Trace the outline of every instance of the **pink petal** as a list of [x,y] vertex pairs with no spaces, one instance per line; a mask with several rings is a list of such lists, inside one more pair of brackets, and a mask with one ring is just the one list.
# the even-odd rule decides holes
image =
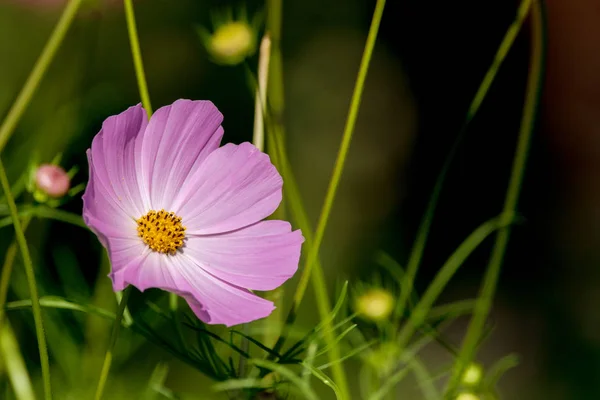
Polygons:
[[138,183],[139,172],[136,163],[136,157],[137,151],[135,141],[136,137],[146,128],[147,122],[146,114],[141,106],[137,105],[118,115],[107,118],[104,122],[101,130],[95,137],[92,143],[91,154],[88,158],[90,165],[90,179],[95,180],[97,193],[101,192],[126,214],[133,218],[138,218],[144,210],[143,198]]
[[212,324],[223,324],[231,326],[249,322],[266,317],[275,309],[273,303],[257,296],[244,289],[225,282],[207,273],[192,263],[195,261],[188,257],[186,261],[174,256],[180,278],[179,283],[183,292],[190,294],[182,294],[194,312],[204,322]]
[[225,281],[235,285],[254,290],[271,290],[281,285],[295,273],[298,267],[301,245],[304,240],[299,230],[292,232],[290,224],[283,221],[270,220],[261,222],[239,230],[218,235],[188,237],[184,252],[196,260],[207,272]]
[[142,187],[149,195],[151,209],[170,209],[174,198],[182,186],[186,185],[209,154],[218,148],[224,131],[220,125],[223,119],[222,115],[211,101],[178,100],[171,105],[163,107],[156,111],[152,117],[148,126],[140,139],[140,158]]
[[183,218],[183,222],[187,229],[186,234],[214,234],[239,229],[257,222],[272,214],[281,202],[283,182],[280,175],[270,161],[268,156],[249,143],[243,143],[239,145],[227,144],[211,153],[195,174],[182,188],[171,209]]
[[107,241],[106,237],[113,236],[126,236],[130,234],[136,235],[135,229],[136,225],[132,217],[126,214],[121,205],[110,196],[110,191],[104,190],[92,166],[93,162],[90,149],[88,152],[88,158],[90,166],[90,178],[83,197],[83,218],[85,223],[98,235],[103,245],[107,248]]
[[174,257],[152,252],[145,257],[142,262],[132,262],[124,268],[111,274],[115,291],[124,284],[130,284],[143,291],[150,287],[166,290],[182,296],[188,303],[199,319],[210,324],[223,324],[230,326],[248,322],[268,316],[274,309],[273,303],[254,295],[246,290],[229,284],[205,272],[191,258],[178,253]]

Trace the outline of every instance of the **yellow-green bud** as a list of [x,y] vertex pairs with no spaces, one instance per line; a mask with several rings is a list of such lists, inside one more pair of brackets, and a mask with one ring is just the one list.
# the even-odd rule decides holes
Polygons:
[[256,35],[252,27],[247,23],[243,21],[233,21],[224,24],[218,27],[208,40],[207,47],[210,54],[217,63],[229,65],[234,65],[239,63],[254,53],[256,46]]
[[478,384],[481,380],[483,375],[483,371],[482,367],[478,364],[472,362],[464,372],[462,378],[462,383],[468,386],[474,386]]
[[365,319],[368,319],[374,321],[381,321],[389,317],[389,316],[393,310],[395,303],[394,297],[386,290],[378,288],[374,288],[366,291],[361,294],[356,298],[355,309],[358,315]]
[[456,400],[480,400],[480,397],[472,393],[468,392],[462,392],[464,393],[460,393],[456,398]]

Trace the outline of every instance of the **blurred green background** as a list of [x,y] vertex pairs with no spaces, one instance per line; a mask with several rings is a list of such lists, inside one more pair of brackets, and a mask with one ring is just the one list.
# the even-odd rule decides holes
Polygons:
[[[485,365],[512,351],[521,355],[521,364],[501,381],[500,390],[505,399],[596,399],[600,397],[600,277],[598,271],[600,230],[600,140],[600,83],[599,14],[594,0],[566,2],[548,0],[548,60],[543,101],[519,209],[525,221],[514,229],[492,317],[495,329],[479,354]],[[437,173],[458,132],[468,105],[514,15],[517,2],[454,2],[405,0],[388,4],[368,80],[349,159],[322,249],[322,260],[331,290],[343,280],[372,279],[375,252],[383,248],[403,265]],[[85,4],[3,155],[12,180],[18,179],[35,153],[44,162],[63,152],[63,167],[80,166],[75,183],[87,181],[86,151],[104,119],[140,102],[121,3],[97,1]],[[336,155],[374,1],[284,1],[282,42],[288,150],[309,213],[316,222]],[[417,285],[422,290],[451,251],[480,223],[499,212],[507,183],[521,111],[528,58],[527,24],[460,148],[446,183]],[[224,114],[225,142],[251,141],[254,101],[245,66],[223,67],[210,62],[195,29],[200,25],[210,28],[210,12],[240,2],[189,0],[141,0],[134,3],[152,103],[156,109],[179,98],[211,99]],[[59,222],[34,221],[27,233],[43,293],[95,299],[96,304],[113,309],[115,304],[95,236]],[[39,54],[60,13],[61,4],[49,5],[42,1],[0,1],[0,117],[4,117]],[[169,363],[166,386],[187,399],[206,399],[208,382],[201,374],[133,335],[125,335],[109,386],[112,399],[128,398],[133,387],[144,388],[157,362]],[[109,321],[61,312],[48,312],[46,320],[56,368],[83,371],[79,383],[95,382],[110,328]],[[475,297],[491,246],[487,243],[472,256],[445,293],[442,301]],[[28,362],[35,368],[38,354],[28,312],[9,314]],[[16,268],[10,299],[28,298],[20,267]],[[434,365],[450,360],[446,351],[431,345],[425,352],[426,363]],[[308,327],[316,324],[310,291],[298,325]],[[419,399],[416,383],[408,378],[399,390],[396,398]],[[458,320],[447,333],[450,342],[460,343],[467,320]],[[13,239],[12,228],[0,228],[0,255]],[[87,398],[80,392],[70,392],[68,380],[57,384],[67,399]],[[244,2],[250,14],[264,12],[262,2]],[[81,212],[81,202],[78,198],[64,207],[73,212]],[[72,327],[67,334],[51,321]],[[357,361],[348,363],[350,373],[356,373]],[[254,70],[255,56],[247,61]]]

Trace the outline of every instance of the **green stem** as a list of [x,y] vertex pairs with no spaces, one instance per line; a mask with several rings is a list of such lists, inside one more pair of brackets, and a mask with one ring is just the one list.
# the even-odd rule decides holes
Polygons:
[[120,303],[116,318],[114,322],[108,347],[104,360],[99,380],[94,399],[99,400],[102,398],[104,390],[109,373],[112,362],[114,348],[119,334],[126,305],[128,301],[131,291],[131,286],[128,286],[123,292],[123,296]]
[[422,258],[427,238],[446,174],[452,161],[467,127],[479,109],[493,82],[501,65],[513,44],[531,5],[532,0],[522,0],[515,19],[507,31],[497,51],[491,66],[486,73],[470,105],[461,130],[445,161],[441,171],[437,179],[425,213],[418,230],[409,259],[406,270],[401,286],[401,290],[396,310],[396,316],[402,316],[411,292],[420,262]]
[[[0,277],[0,329],[1,331],[4,315],[4,308],[6,303],[12,270],[18,249],[18,243],[14,240],[8,248],[6,252],[1,274]],[[23,232],[25,232],[29,223],[31,218],[28,217],[23,219],[22,226]]]
[[[531,17],[532,26],[531,31],[531,55],[529,73],[523,113],[517,146],[510,180],[501,217],[505,220],[511,217],[515,212],[525,170],[527,155],[532,134],[536,112],[536,108],[539,102],[541,83],[543,78],[542,67],[544,56],[544,34],[545,24],[542,7],[539,1],[533,1]],[[459,354],[454,366],[452,375],[447,388],[447,393],[451,395],[455,390],[465,368],[473,359],[488,315],[491,307],[504,255],[510,235],[510,227],[506,226],[498,231],[479,297],[476,302],[474,312]]]
[[[153,112],[150,101],[141,54],[134,12],[133,5],[131,0],[124,0],[126,19],[135,71],[142,104],[147,113],[149,120]],[[109,344],[104,360],[95,396],[95,400],[101,400],[104,389],[109,373],[112,362],[114,347],[116,343],[131,291],[131,286],[128,286],[124,291],[120,302],[116,320],[114,322]],[[170,307],[176,307],[177,303],[171,302]]]
[[17,208],[13,197],[10,191],[10,186],[3,163],[0,159],[0,183],[3,189],[12,216],[16,239],[21,252],[29,289],[32,302],[32,309],[39,350],[44,391],[45,399],[48,400],[52,399],[52,395],[50,375],[50,366],[41,310],[33,265],[22,226],[18,216]]
[[269,63],[268,88],[267,97],[269,100],[271,115],[276,125],[283,127],[284,95],[282,58],[281,51],[282,10],[282,0],[267,0],[267,22],[266,20],[267,30],[271,43],[270,59]]
[[139,41],[137,30],[135,17],[132,0],[124,0],[126,19],[134,65],[141,100],[142,104],[148,115],[149,119],[153,112],[150,100],[148,88],[145,75]]
[[385,4],[385,0],[378,0],[376,6],[364,51],[359,70],[343,135],[342,142],[340,146],[334,168],[333,174],[329,184],[324,203],[317,225],[313,244],[310,249],[299,284],[294,297],[294,302],[297,306],[301,301],[304,295],[309,278],[311,274],[311,270],[317,259],[319,251],[337,191],[349,149],[357,117],[366,78],[372,54],[375,44]]
[[56,26],[19,94],[9,111],[0,129],[0,152],[2,151],[15,129],[20,119],[30,102],[33,95],[38,87],[63,40],[77,12],[82,0],[70,0],[63,12]]
[[[332,177],[329,184],[324,203],[317,225],[313,244],[310,248],[303,271],[294,298],[294,306],[298,307],[304,295],[313,266],[316,262],[337,191],[351,142],[367,75],[386,1],[378,0],[376,4],[364,51],[359,70],[341,143],[336,160]],[[338,385],[342,399],[348,399],[350,396],[343,368],[333,369],[335,381]],[[337,345],[331,348],[337,349]]]

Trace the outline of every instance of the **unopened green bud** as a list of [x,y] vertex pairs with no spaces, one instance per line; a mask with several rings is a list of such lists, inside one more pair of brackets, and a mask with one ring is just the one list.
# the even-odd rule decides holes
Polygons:
[[460,393],[456,398],[456,400],[480,400],[480,397],[472,393],[468,392],[462,392],[464,393]]
[[376,321],[381,321],[389,317],[395,305],[395,300],[391,293],[383,289],[378,288],[374,288],[366,291],[357,297],[355,304],[355,309],[358,315],[365,319]]
[[462,378],[462,383],[468,386],[473,386],[477,385],[481,381],[483,374],[483,370],[480,365],[476,363],[471,363],[464,372]]
[[234,65],[239,63],[254,53],[256,49],[256,33],[252,27],[246,21],[232,21],[223,24],[216,28],[213,34],[206,39],[206,46],[208,51],[215,62],[227,65]]

